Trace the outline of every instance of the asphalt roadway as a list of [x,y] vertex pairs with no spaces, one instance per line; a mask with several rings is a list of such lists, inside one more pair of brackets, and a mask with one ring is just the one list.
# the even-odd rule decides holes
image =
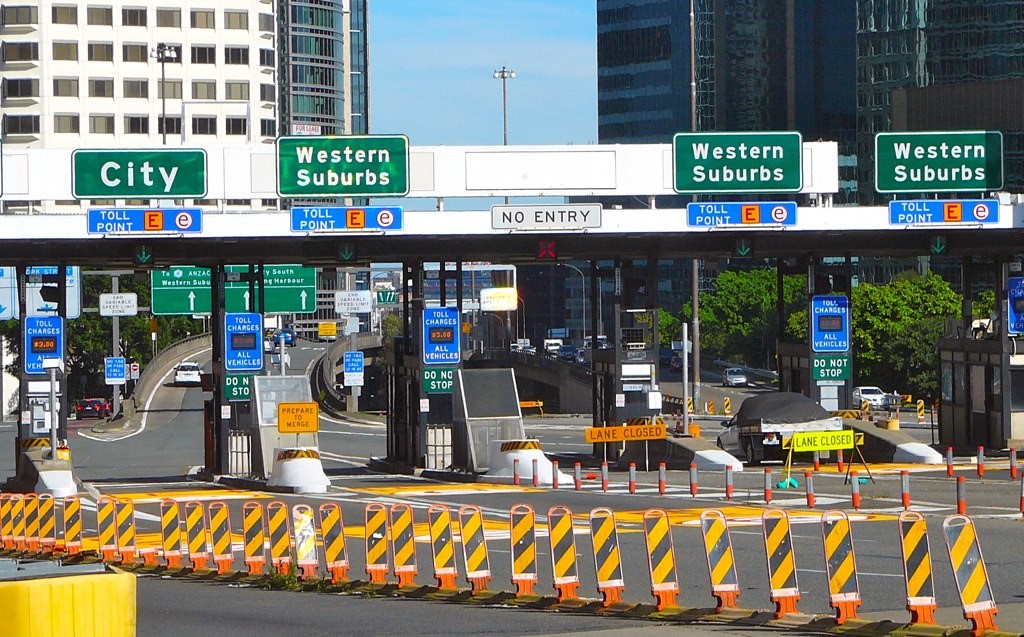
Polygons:
[[[426,507],[477,505],[483,511],[492,578],[491,589],[511,591],[508,508],[525,502],[537,511],[538,594],[554,593],[546,527],[548,509],[562,505],[572,510],[581,596],[598,599],[593,553],[586,517],[593,508],[606,507],[615,511],[627,602],[652,603],[642,522],[643,512],[654,507],[665,510],[671,519],[682,606],[705,608],[713,606],[699,524],[700,511],[719,508],[728,517],[743,608],[770,609],[760,516],[766,508],[780,508],[790,513],[803,613],[830,614],[819,511],[843,509],[851,519],[864,618],[908,621],[896,518],[901,510],[899,467],[870,466],[873,480],[859,485],[863,500],[858,511],[851,505],[851,487],[833,465],[814,475],[817,508],[806,507],[804,466],[793,472],[799,487],[773,490],[771,505],[765,503],[763,467],[752,467],[736,475],[732,501],[725,500],[724,475],[700,473],[696,495],[691,495],[688,473],[669,471],[667,494],[658,495],[656,472],[639,471],[637,493],[628,493],[626,472],[612,471],[608,492],[602,490],[590,446],[583,443],[580,428],[588,424],[588,417],[528,417],[527,433],[540,439],[546,451],[563,458],[563,471],[576,459],[586,467],[580,492],[563,482],[560,489],[434,480],[419,476],[389,474],[367,461],[385,455],[385,426],[368,418],[354,421],[321,420],[320,449],[331,484],[328,494],[301,496],[227,487],[197,480],[189,472],[202,463],[202,391],[164,386],[148,406],[145,429],[96,433],[85,423],[73,424],[70,444],[79,477],[87,483],[90,500],[100,494],[130,497],[136,502],[140,544],[157,542],[159,500],[222,500],[228,505],[235,534],[241,531],[241,504],[249,499],[311,505],[336,501],[343,511],[352,578],[366,580],[363,541],[364,508],[369,502],[410,505],[416,522],[417,585],[433,584]],[[764,634],[768,629],[748,626],[686,626],[629,619],[399,599],[275,591],[204,581],[187,581],[149,576],[139,578],[139,635],[274,635],[296,632],[305,635],[370,634],[596,634],[637,630],[691,634]],[[997,622],[1003,630],[1024,630],[1024,585],[1018,572],[1024,527],[1020,511],[1021,483],[1009,481],[1006,458],[990,460],[983,480],[968,459],[958,459],[956,474],[966,477],[968,511],[975,522],[999,612]],[[911,475],[912,508],[927,518],[940,623],[964,625],[942,531],[942,520],[956,512],[955,481],[945,476],[945,468],[913,468]],[[299,370],[317,355],[317,347],[295,347],[292,360]],[[0,444],[12,449],[13,425],[0,425]],[[0,457],[0,476],[13,473],[12,456]],[[86,503],[86,533],[95,532],[94,513]],[[711,435],[718,426],[707,422],[705,435]],[[777,483],[782,466],[770,466]],[[459,571],[464,573],[461,550],[457,545]],[[239,554],[234,567],[244,568]]]

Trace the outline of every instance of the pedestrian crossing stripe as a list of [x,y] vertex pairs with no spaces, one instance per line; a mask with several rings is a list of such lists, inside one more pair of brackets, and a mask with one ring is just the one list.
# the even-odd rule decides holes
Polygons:
[[136,492],[137,493],[116,491],[102,493],[113,498],[130,500],[137,504],[158,503],[166,499],[178,501],[196,501],[252,499],[269,499],[274,495],[255,491],[220,489],[197,489],[195,490]]
[[517,493],[547,491],[547,490],[528,488],[519,486],[489,483],[471,483],[467,484],[448,484],[416,485],[359,488],[347,487],[348,491],[378,495],[400,495],[408,497],[439,495],[437,496],[468,495],[487,492],[512,492]]

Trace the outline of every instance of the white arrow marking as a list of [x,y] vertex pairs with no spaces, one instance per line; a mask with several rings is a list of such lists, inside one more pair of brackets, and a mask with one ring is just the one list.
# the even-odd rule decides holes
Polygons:
[[307,292],[303,289],[300,293],[301,307],[302,311],[306,309]]
[[244,305],[245,309],[248,311],[251,309],[249,304],[250,294],[248,290],[247,290],[243,293]]
[[195,299],[196,297],[194,291],[190,291],[188,296],[190,308],[190,312],[195,312]]

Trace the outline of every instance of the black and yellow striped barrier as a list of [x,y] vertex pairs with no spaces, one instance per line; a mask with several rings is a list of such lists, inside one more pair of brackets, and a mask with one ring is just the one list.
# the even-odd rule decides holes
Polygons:
[[39,507],[38,494],[32,493],[27,493],[24,497],[25,535],[27,550],[31,553],[37,553],[39,550]]
[[720,612],[725,608],[736,608],[739,594],[738,576],[736,571],[731,539],[725,516],[721,511],[709,510],[701,513],[700,520],[711,585],[712,594],[717,600],[716,612]]
[[832,417],[837,417],[851,419],[862,419],[862,412],[859,410],[835,410],[830,412]]
[[292,506],[292,529],[294,537],[296,564],[299,569],[299,578],[306,580],[314,580],[318,578],[319,562],[316,545],[316,536],[313,511],[311,507],[305,504],[297,504]]
[[176,569],[182,568],[182,538],[180,506],[176,500],[170,499],[163,499],[160,504],[161,534],[161,542],[164,565],[169,568]]
[[907,597],[907,609],[911,614],[911,623],[935,624],[934,613],[937,607],[934,589],[932,565],[925,518],[919,512],[903,511],[899,517],[899,527]]
[[47,448],[51,447],[49,438],[21,438],[19,441],[19,450],[24,451],[31,449],[37,449],[45,447]]
[[522,440],[520,441],[512,441],[502,442],[500,446],[500,450],[502,453],[521,450],[538,450],[542,449],[538,440]]
[[600,507],[592,510],[589,518],[595,564],[598,591],[602,594],[602,606],[608,607],[614,604],[621,604],[624,585],[620,552],[614,514],[611,509]]
[[24,496],[19,494],[11,495],[12,505],[12,540],[15,550],[24,550],[26,547],[24,505]]
[[916,406],[917,418],[918,424],[925,424],[925,403],[923,400],[919,400],[916,402]]
[[576,552],[571,510],[564,506],[556,506],[549,509],[548,514],[548,526],[554,586],[557,592],[557,599],[559,603],[571,600],[579,600],[577,592],[579,584],[579,578],[577,565]]
[[97,534],[98,546],[102,560],[106,562],[116,562],[117,546],[115,515],[115,502],[111,497],[101,496],[97,501]]
[[269,539],[270,557],[272,569],[278,574],[287,575],[291,569],[292,563],[290,540],[289,515],[287,505],[280,501],[273,501],[267,504],[267,532]]
[[321,536],[323,543],[326,570],[331,574],[331,584],[339,584],[347,581],[347,572],[350,566],[346,549],[343,518],[340,506],[336,503],[330,502],[321,504],[318,508],[318,514]]
[[229,513],[227,505],[219,500],[208,503],[209,527],[212,548],[212,559],[217,566],[218,574],[226,574],[234,571],[234,557]]
[[189,559],[193,570],[208,569],[207,562],[209,556],[208,537],[205,510],[202,502],[194,501],[189,501],[184,504],[185,524],[185,534]]
[[857,617],[857,609],[862,603],[859,587],[854,549],[849,519],[843,511],[826,511],[821,517],[821,525],[824,547],[826,572],[829,586],[830,604],[836,611],[836,623],[841,625],[849,619]]
[[491,575],[487,546],[483,530],[483,520],[482,513],[479,507],[472,505],[465,505],[459,508],[458,514],[461,539],[467,580],[470,584],[473,593],[478,593],[486,591]]
[[74,555],[79,554],[82,550],[82,516],[81,501],[78,496],[68,496],[63,499],[63,514],[62,521],[63,525],[64,547],[63,549],[66,555]]
[[409,505],[402,503],[395,503],[389,509],[389,522],[391,534],[393,571],[398,580],[399,587],[415,586],[414,578],[418,571],[415,547],[415,538],[412,509]]
[[386,585],[386,576],[389,569],[388,558],[388,542],[387,509],[384,504],[372,502],[365,506],[365,538],[366,572],[370,577],[370,584]]
[[49,494],[39,494],[38,503],[38,531],[39,547],[42,552],[46,553],[50,553],[54,552],[56,544],[55,505],[53,496]]
[[129,564],[133,562],[137,551],[136,542],[136,529],[134,509],[134,503],[130,500],[117,499],[115,503],[115,514],[117,533],[117,546],[122,564]]
[[762,527],[767,559],[769,579],[769,597],[776,606],[774,616],[779,619],[786,614],[798,612],[797,605],[800,597],[789,517],[784,510],[771,509],[762,513]]
[[678,606],[676,600],[679,591],[679,587],[671,528],[667,513],[659,508],[646,511],[643,516],[645,539],[652,593],[656,601],[656,609],[660,611],[666,608],[674,608]]
[[438,588],[444,590],[457,590],[456,579],[458,573],[456,564],[451,515],[449,508],[443,505],[431,505],[427,511],[431,542],[434,576],[437,581]]
[[723,407],[724,415],[731,415],[731,400],[728,396],[723,399]]
[[243,504],[242,512],[243,520],[243,560],[249,576],[256,576],[264,574],[266,567],[266,532],[263,505],[257,501],[248,501]]
[[990,585],[984,560],[973,521],[967,515],[954,515],[946,518],[943,524],[943,531],[963,611],[964,617],[972,622],[972,635],[978,636],[987,630],[999,630],[994,618],[998,611]]
[[320,455],[318,451],[314,449],[286,449],[278,452],[276,457],[278,461],[297,459],[320,459]]
[[13,502],[12,494],[0,493],[0,545],[5,550],[11,550],[14,548],[13,534],[13,518],[12,516]]
[[513,584],[516,588],[516,597],[534,596],[533,588],[538,581],[536,535],[536,518],[534,509],[530,506],[525,504],[516,504],[510,510],[511,578]]

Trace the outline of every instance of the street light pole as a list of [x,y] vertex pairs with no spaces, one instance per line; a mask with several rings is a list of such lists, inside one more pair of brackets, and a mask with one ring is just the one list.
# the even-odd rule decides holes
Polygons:
[[[516,78],[516,74],[514,70],[508,69],[503,65],[501,69],[493,71],[493,78],[502,80],[502,111],[503,133],[503,145],[508,146],[507,109],[507,80]],[[506,196],[503,201],[507,205],[510,199]]]
[[166,99],[166,62],[177,60],[177,53],[175,49],[169,45],[164,43],[158,43],[154,51],[153,55],[161,65],[161,81],[159,90],[161,98],[161,109],[162,111],[160,128],[162,129],[162,144],[166,146],[167,140]]
[[561,265],[575,270],[581,277],[582,314],[582,330],[584,345],[586,345],[587,335],[587,315],[586,292],[586,277],[580,268],[570,264],[561,262],[557,265]]

